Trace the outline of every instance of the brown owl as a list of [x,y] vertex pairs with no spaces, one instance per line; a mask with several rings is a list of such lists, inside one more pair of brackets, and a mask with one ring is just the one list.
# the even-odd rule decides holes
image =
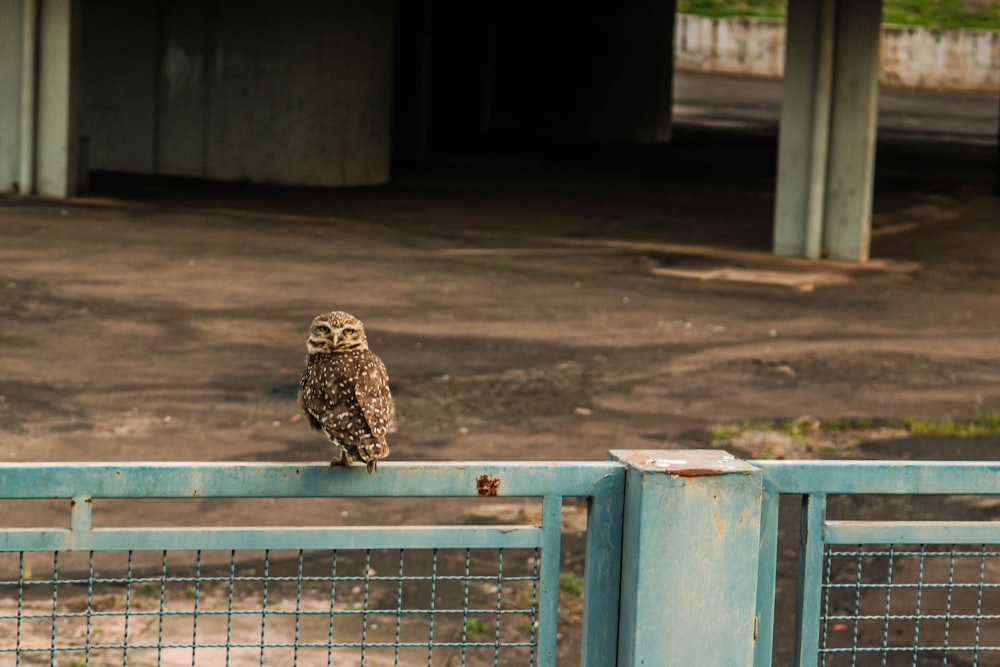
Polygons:
[[298,401],[313,428],[322,431],[337,447],[338,453],[330,464],[349,466],[358,460],[366,462],[369,474],[376,469],[378,461],[388,456],[389,449],[385,438],[394,420],[395,410],[389,388],[387,371],[381,359],[369,350],[362,322],[346,312],[334,311],[317,316],[312,323],[307,341],[307,364],[300,381]]

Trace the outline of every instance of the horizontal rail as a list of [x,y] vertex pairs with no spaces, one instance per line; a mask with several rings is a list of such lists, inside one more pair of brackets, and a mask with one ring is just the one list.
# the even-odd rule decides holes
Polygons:
[[902,461],[752,461],[753,465],[762,470],[768,483],[773,484],[778,493],[791,494],[955,494],[1000,495],[1000,462],[965,462],[943,461],[920,462]]
[[96,498],[269,497],[473,497],[479,495],[526,497],[549,495],[585,497],[594,495],[602,484],[613,479],[624,479],[624,469],[619,463],[596,461],[592,462],[540,462],[518,463],[501,462],[437,463],[382,462],[376,473],[369,475],[362,465],[348,469],[319,464],[174,462],[166,463],[66,463],[0,464],[0,498],[36,499],[84,496]]
[[1000,522],[970,521],[966,522],[934,521],[912,522],[887,521],[877,522],[843,521],[827,521],[825,525],[824,543],[831,544],[992,544],[1000,543]]
[[542,529],[537,526],[505,526],[458,526],[308,527],[144,528],[109,528],[80,531],[61,529],[18,529],[0,530],[0,551],[125,550],[158,550],[365,549],[497,548],[533,548],[542,546]]

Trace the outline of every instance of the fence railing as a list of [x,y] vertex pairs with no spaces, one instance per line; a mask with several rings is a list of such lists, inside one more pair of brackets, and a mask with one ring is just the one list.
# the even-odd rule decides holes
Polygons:
[[[539,665],[556,665],[566,499],[581,499],[586,512],[581,653],[585,667],[651,665],[772,665],[775,626],[785,631],[792,621],[775,617],[780,535],[791,511],[800,522],[794,657],[795,665],[1000,664],[1000,523],[944,512],[944,518],[920,520],[894,515],[881,518],[829,509],[833,499],[880,496],[1000,495],[1000,465],[980,463],[744,462],[717,451],[614,451],[609,462],[465,463],[384,463],[374,475],[320,465],[214,463],[10,464],[0,470],[0,564],[0,665]],[[268,499],[378,499],[391,497],[436,499],[458,503],[454,521],[445,525],[338,525],[335,516],[319,525],[302,525],[292,516],[282,525],[178,525],[192,521],[183,499],[215,498],[262,502]],[[180,521],[150,526],[139,506],[147,499],[173,499]],[[523,499],[537,509],[512,519],[489,517],[494,497]],[[66,502],[60,526],[33,519],[23,501]],[[101,508],[124,500],[136,506],[126,521],[108,522]],[[802,497],[801,511],[778,506],[789,496]]]

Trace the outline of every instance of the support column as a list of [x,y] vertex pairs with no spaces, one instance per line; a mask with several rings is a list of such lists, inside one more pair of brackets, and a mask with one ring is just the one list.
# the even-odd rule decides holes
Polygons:
[[830,258],[851,261],[864,261],[869,258],[876,138],[880,60],[881,3],[868,0],[838,0],[830,139],[823,235],[823,248]]
[[881,3],[868,0],[789,0],[774,233],[774,253],[783,255],[861,261],[868,259],[871,216],[879,62]]
[[0,192],[17,192],[21,191],[20,174],[21,134],[22,62],[24,49],[23,36],[24,11],[30,0],[0,0]]
[[35,192],[35,178],[37,103],[38,75],[38,42],[39,38],[38,11],[39,0],[24,0],[21,30],[21,72],[20,105],[19,158],[19,190],[27,194]]
[[77,115],[78,48],[81,20],[81,0],[39,0],[39,33],[37,79],[37,97],[35,135],[35,191],[39,194],[61,197],[70,197],[76,193],[77,173],[78,128]]
[[714,665],[752,665],[754,655],[762,477],[756,468],[723,452],[713,450],[611,451],[611,457],[627,465],[626,477],[618,667]]

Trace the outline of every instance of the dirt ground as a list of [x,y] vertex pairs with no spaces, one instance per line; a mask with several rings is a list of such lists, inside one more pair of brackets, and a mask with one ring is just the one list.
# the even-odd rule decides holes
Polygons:
[[[371,345],[388,366],[401,424],[391,443],[393,460],[603,460],[610,449],[708,447],[707,427],[723,421],[813,416],[825,418],[970,417],[1000,409],[1000,198],[992,194],[993,147],[901,141],[880,145],[874,216],[873,264],[859,268],[789,262],[767,256],[773,202],[774,134],[749,132],[681,124],[673,145],[654,150],[521,153],[503,147],[473,154],[445,154],[399,172],[392,186],[335,192],[94,177],[92,195],[70,202],[0,198],[0,461],[321,461],[331,456],[328,446],[297,414],[295,394],[308,324],[319,311],[345,309],[364,320]],[[381,500],[345,510],[318,503],[293,510],[302,522],[400,523],[450,520],[455,509]],[[844,455],[887,458],[997,458],[997,437],[950,440],[903,438],[860,445]],[[289,505],[202,501],[188,505],[198,522],[286,523]],[[113,522],[136,514],[156,525],[178,520],[177,509],[153,504],[108,508],[101,520]],[[8,512],[11,524],[65,524],[64,508],[44,508],[27,516]],[[750,281],[683,279],[675,274],[739,268]],[[818,272],[836,279],[790,286],[773,277]],[[975,508],[974,515],[995,518],[994,507]]]

